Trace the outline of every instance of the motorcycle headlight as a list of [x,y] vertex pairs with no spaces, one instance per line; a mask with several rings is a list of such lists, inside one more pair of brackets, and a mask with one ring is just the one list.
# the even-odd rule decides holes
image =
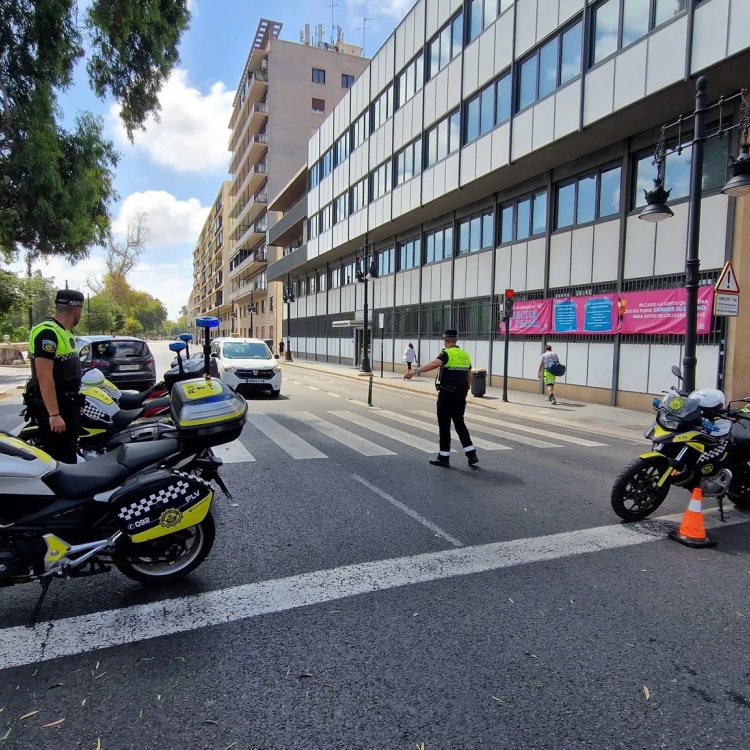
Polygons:
[[224,366],[224,372],[228,373],[232,373],[236,371],[236,368],[232,366],[226,365],[228,366]]
[[669,430],[675,430],[679,429],[681,423],[679,419],[671,417],[663,411],[659,411],[657,414],[657,421],[662,428]]

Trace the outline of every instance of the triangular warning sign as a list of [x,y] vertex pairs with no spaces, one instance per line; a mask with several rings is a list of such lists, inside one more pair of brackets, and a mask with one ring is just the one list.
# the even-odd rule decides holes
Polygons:
[[734,270],[731,262],[727,262],[715,287],[717,292],[739,294],[740,290]]

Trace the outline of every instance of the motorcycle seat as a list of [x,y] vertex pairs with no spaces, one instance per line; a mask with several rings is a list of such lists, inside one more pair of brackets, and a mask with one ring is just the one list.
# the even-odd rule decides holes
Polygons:
[[59,463],[54,471],[43,478],[44,483],[59,497],[74,499],[91,497],[96,494],[116,488],[136,472],[149,466],[156,464],[179,451],[179,441],[166,439],[147,443],[125,445],[116,450],[85,462],[72,465]]
[[144,411],[143,407],[138,407],[140,408],[126,410],[122,409],[118,411],[113,415],[112,420],[113,425],[119,430],[123,429],[139,418],[140,418]]
[[750,448],[750,422],[744,421],[737,421],[732,427],[732,434],[734,439],[739,446],[747,447]]
[[129,393],[123,393],[118,402],[118,404],[122,410],[141,409],[145,401],[150,398],[151,394],[156,386],[140,393],[131,394]]

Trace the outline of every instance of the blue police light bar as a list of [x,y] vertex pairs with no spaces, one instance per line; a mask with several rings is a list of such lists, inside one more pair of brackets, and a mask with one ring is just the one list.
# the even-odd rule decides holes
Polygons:
[[652,405],[655,410],[658,410],[661,405],[661,399],[655,397],[654,399],[653,397]]
[[184,341],[180,341],[178,342],[173,342],[169,344],[169,350],[173,352],[180,352],[186,350],[186,345]]
[[189,342],[193,341],[193,335],[189,333],[184,333],[179,335],[179,337],[181,341],[185,342]]
[[201,316],[196,319],[196,326],[203,328],[214,328],[219,327],[220,322],[218,318],[209,316]]

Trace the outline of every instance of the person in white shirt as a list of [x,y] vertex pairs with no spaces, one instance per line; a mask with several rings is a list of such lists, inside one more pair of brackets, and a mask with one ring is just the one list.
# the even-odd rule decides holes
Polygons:
[[405,350],[403,357],[403,361],[407,364],[407,371],[412,371],[412,365],[417,359],[416,351],[414,348],[413,343],[409,343],[409,344]]
[[546,344],[544,353],[541,358],[538,370],[538,377],[543,378],[549,394],[547,399],[552,405],[556,404],[556,400],[554,394],[554,388],[556,376],[549,371],[549,367],[554,365],[559,364],[559,357],[552,349],[552,345]]

